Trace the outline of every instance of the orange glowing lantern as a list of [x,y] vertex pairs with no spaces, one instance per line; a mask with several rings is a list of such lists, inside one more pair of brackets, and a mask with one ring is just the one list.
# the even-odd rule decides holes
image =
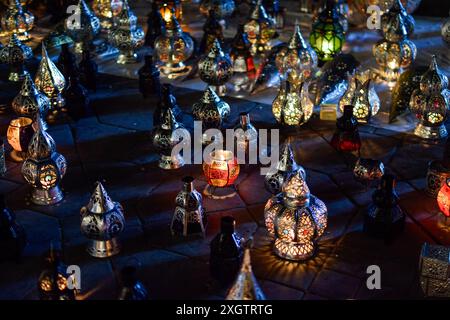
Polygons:
[[441,188],[438,193],[437,198],[437,202],[440,210],[446,218],[450,218],[450,178],[448,178],[445,183],[443,183]]
[[232,152],[227,150],[216,150],[209,154],[208,160],[207,158],[203,165],[203,171],[208,183],[204,191],[204,194],[212,198],[219,199],[231,197],[236,194],[234,183],[238,176],[240,171],[240,167],[236,158]]
[[13,160],[18,162],[22,162],[26,157],[26,152],[30,141],[34,133],[33,127],[32,126],[33,122],[31,118],[25,117],[19,117],[11,121],[7,130],[7,139],[9,143],[13,149],[10,155]]
[[161,16],[164,20],[167,23],[171,22],[172,12],[173,9],[176,18],[180,23],[182,19],[182,6],[180,0],[171,0],[169,1],[157,1],[157,2]]

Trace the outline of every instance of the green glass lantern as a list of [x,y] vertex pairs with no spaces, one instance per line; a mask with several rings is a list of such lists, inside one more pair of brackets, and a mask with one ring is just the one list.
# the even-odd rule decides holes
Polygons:
[[325,9],[320,14],[317,20],[313,25],[309,40],[312,47],[316,52],[321,63],[332,60],[341,50],[344,42],[345,41],[344,30],[342,26],[339,22],[339,18],[338,13],[335,7],[334,1],[327,1]]

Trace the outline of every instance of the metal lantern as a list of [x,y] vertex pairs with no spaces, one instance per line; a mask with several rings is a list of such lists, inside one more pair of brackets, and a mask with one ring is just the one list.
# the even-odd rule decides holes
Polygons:
[[435,198],[442,186],[449,177],[450,179],[450,140],[447,140],[445,148],[442,159],[438,160],[434,160],[430,161],[428,165],[428,169],[426,177],[426,188],[425,190],[429,196]]
[[381,67],[377,71],[379,76],[382,80],[386,81],[392,86],[404,69],[410,66],[416,57],[417,49],[414,43],[408,39],[405,18],[399,14],[395,20],[395,23],[387,25],[382,25],[382,31],[384,39],[377,42],[373,47],[373,54],[375,57],[377,64]]
[[[219,97],[211,87],[207,86],[200,101],[193,104],[192,109],[192,113],[195,121],[202,121],[202,130],[205,131],[208,129],[213,128],[220,129],[223,121],[229,116],[230,112],[230,107],[227,102],[222,101]],[[209,142],[206,136],[202,136],[202,142],[207,143]]]
[[358,123],[356,119],[353,115],[353,105],[345,105],[343,115],[336,122],[336,130],[333,136],[331,141],[331,145],[337,150],[343,152],[348,152],[359,151],[361,147],[361,142],[358,129]]
[[24,9],[22,5],[19,0],[9,0],[8,7],[1,17],[1,26],[3,30],[11,34],[15,33],[21,41],[27,41],[31,39],[28,33],[33,27],[34,21],[34,17],[32,13]]
[[[393,0],[392,4],[387,12],[384,13],[381,17],[381,24],[383,33],[388,33],[391,28],[395,29],[398,24],[404,22],[408,37],[414,33],[415,22],[413,17],[407,13],[400,0]],[[402,17],[402,22],[398,21],[400,16]]]
[[35,132],[29,144],[27,157],[22,166],[22,174],[24,178],[32,187],[31,202],[37,205],[50,205],[60,202],[63,198],[63,193],[60,187],[60,183],[65,174],[67,167],[67,162],[63,155],[57,153],[54,141],[52,137],[43,130],[39,115],[35,123],[36,127]]
[[[74,289],[71,289],[76,286],[75,277],[71,277],[67,272],[67,266],[63,263],[60,252],[53,249],[51,249],[47,259],[46,260],[46,268],[40,273],[38,281],[38,291],[40,300],[75,300],[76,293]],[[69,282],[72,281],[71,285],[72,288],[69,288]]]
[[12,107],[16,114],[20,116],[28,117],[36,121],[38,113],[39,114],[44,125],[44,129],[46,129],[46,125],[44,120],[47,113],[51,106],[50,100],[42,93],[38,91],[30,75],[27,72],[19,94],[12,100]]
[[380,106],[380,100],[373,85],[371,77],[370,70],[356,74],[349,79],[347,89],[339,102],[339,107],[342,113],[345,105],[353,105],[353,114],[359,123],[368,123],[370,118],[378,113]]
[[311,46],[316,52],[321,63],[332,60],[341,50],[345,39],[343,26],[339,23],[339,17],[333,0],[328,0],[325,9],[320,14],[316,22],[313,23],[309,39]]
[[202,196],[194,187],[194,178],[189,176],[182,179],[183,184],[183,188],[177,195],[175,201],[176,206],[170,228],[172,235],[181,235],[185,237],[194,234],[201,234],[204,238],[207,221],[207,216],[202,204]]
[[252,164],[256,163],[257,159],[250,158],[255,155],[258,143],[258,132],[255,127],[251,123],[250,118],[250,114],[247,112],[242,112],[239,116],[239,122],[234,128],[234,137],[236,138],[235,153],[239,159],[242,159],[241,155],[243,154],[247,157],[248,155],[248,163]]
[[33,126],[32,128],[33,120],[28,117],[20,117],[15,119],[11,120],[7,130],[7,139],[9,143],[13,149],[10,154],[11,159],[17,162],[21,162],[25,160],[27,156],[27,149],[33,135]]
[[162,17],[166,23],[170,22],[173,17],[175,17],[177,21],[182,21],[182,5],[180,0],[154,0],[158,6],[159,7],[159,11]]
[[161,65],[160,68],[161,72],[169,78],[175,78],[184,75],[192,69],[183,63],[190,58],[194,50],[194,43],[190,35],[182,31],[182,29],[175,15],[171,15],[171,20],[165,23],[165,27],[162,35],[155,39],[155,51],[157,59]]
[[199,8],[201,13],[206,16],[209,15],[210,10],[213,10],[219,19],[223,19],[228,17],[232,14],[235,9],[235,4],[234,0],[202,0]]
[[246,33],[242,24],[238,27],[236,34],[231,43],[230,58],[232,62],[233,68],[233,75],[229,81],[233,86],[234,92],[244,91],[248,90],[252,80],[255,78],[256,72],[254,61],[250,50],[251,44]]
[[264,212],[265,220],[265,224],[270,234],[275,236],[274,253],[281,258],[296,261],[301,261],[309,259],[314,255],[317,245],[316,241],[323,233],[327,225],[327,209],[325,205],[322,201],[311,194],[301,171],[297,171],[296,173],[291,175],[282,186],[282,192],[269,199],[265,206]]
[[119,64],[128,64],[137,62],[138,56],[135,51],[143,45],[145,36],[143,29],[137,25],[137,18],[131,10],[127,0],[124,0],[123,8],[119,16],[117,25],[111,31],[109,35],[110,42],[119,49],[119,54],[116,62]]
[[244,31],[247,33],[249,40],[252,44],[251,50],[253,55],[262,54],[271,49],[270,48],[269,42],[277,35],[275,27],[274,22],[268,15],[262,3],[262,0],[257,0],[251,12],[248,21],[244,25]]
[[163,110],[162,123],[156,126],[152,134],[153,145],[157,150],[160,154],[159,165],[160,168],[169,170],[172,169],[177,169],[181,167],[185,164],[183,157],[179,154],[172,154],[172,148],[180,142],[174,137],[173,133],[175,130],[183,128],[182,124],[178,123],[175,118],[171,109],[167,108],[168,109]]
[[253,273],[251,263],[250,249],[247,245],[247,247],[244,251],[242,263],[236,279],[231,287],[228,291],[225,299],[228,300],[266,300],[265,296],[260,287]]
[[208,53],[213,45],[216,38],[222,45],[224,41],[223,30],[222,26],[217,18],[216,13],[212,10],[211,10],[203,26],[203,35],[199,47],[199,53],[203,55]]
[[450,247],[443,246],[424,243],[421,250],[419,261],[419,268],[420,284],[425,296],[429,297],[450,298]]
[[87,237],[90,241],[87,247],[87,251],[91,256],[99,258],[104,258],[112,256],[120,252],[120,245],[117,236],[123,231],[125,223],[124,212],[120,203],[112,201],[101,183],[97,182],[88,204],[80,209],[81,218],[81,231],[83,235]]
[[353,171],[354,179],[363,183],[371,183],[369,182],[380,180],[384,174],[384,165],[382,161],[378,160],[362,158],[358,158],[355,164]]
[[106,30],[108,30],[112,28],[114,24],[114,18],[118,16],[122,10],[123,4],[123,0],[94,0],[92,7],[95,13],[100,19],[101,27]]
[[[450,18],[447,18],[447,19],[442,26],[441,30],[441,34],[442,38],[447,45],[448,46],[450,46]],[[450,12],[449,13],[450,15]]]
[[198,62],[199,74],[201,80],[212,86],[219,96],[225,96],[226,90],[225,83],[230,79],[233,74],[233,68],[230,59],[229,55],[224,53],[218,40],[215,39],[209,53],[202,57]]
[[52,106],[51,109],[52,111],[56,112],[65,106],[65,100],[62,94],[65,88],[66,84],[65,78],[53,62],[49,57],[44,43],[42,43],[42,56],[35,78],[35,82],[37,89],[46,95],[50,100]]
[[311,77],[317,67],[318,58],[316,53],[305,41],[301,33],[298,21],[295,25],[294,32],[287,46],[281,48],[278,52],[275,59],[278,68],[281,74],[285,73],[286,71],[291,70],[291,72],[295,72],[304,79]]
[[33,56],[32,49],[20,41],[14,32],[10,37],[8,44],[0,49],[0,63],[8,64],[10,67],[10,71],[8,76],[8,80],[16,82],[23,80],[27,72],[24,66],[25,61],[31,59]]
[[237,160],[232,151],[226,150],[215,150],[209,154],[203,165],[203,172],[206,178],[208,184],[205,188],[203,193],[209,197],[217,199],[232,197],[236,194],[234,183],[239,176],[240,168]]
[[271,193],[276,195],[282,191],[282,187],[285,182],[289,179],[291,175],[294,175],[298,173],[306,180],[306,173],[303,167],[297,164],[295,160],[294,154],[290,143],[284,143],[280,151],[280,159],[276,167],[276,171],[272,172],[268,172],[265,177],[265,186],[267,190]]
[[66,33],[75,41],[74,51],[81,54],[86,48],[92,48],[92,42],[96,36],[100,33],[101,26],[100,21],[91,10],[84,0],[79,0],[78,7],[77,11],[79,12],[79,24],[74,25],[69,23],[71,17],[67,18],[65,25],[66,29]]
[[450,178],[446,178],[441,187],[437,195],[437,201],[439,208],[445,219],[447,223],[446,222],[447,226],[450,219]]
[[410,104],[410,108],[413,113],[415,113],[419,121],[414,132],[414,134],[422,138],[435,140],[445,138],[448,134],[444,123],[447,118],[447,113],[449,108],[448,93],[448,78],[440,70],[437,64],[435,55],[434,57],[433,55],[429,70],[422,75],[420,83],[420,88],[415,90],[411,97]]
[[272,112],[277,122],[283,125],[292,126],[300,126],[307,123],[313,113],[314,104],[309,97],[309,82],[303,82],[299,79],[297,77],[295,72],[288,72],[286,80],[284,80],[279,90],[278,94],[275,98],[272,104]]

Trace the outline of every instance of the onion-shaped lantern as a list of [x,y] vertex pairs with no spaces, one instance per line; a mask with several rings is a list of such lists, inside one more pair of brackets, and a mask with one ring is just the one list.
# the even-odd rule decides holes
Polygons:
[[270,49],[269,41],[276,36],[276,31],[275,27],[274,22],[268,15],[262,3],[262,0],[258,0],[251,11],[250,16],[248,20],[244,25],[244,31],[247,33],[249,40],[252,44],[251,50],[253,55],[262,54]]
[[20,1],[18,0],[9,0],[8,7],[1,17],[1,26],[3,30],[11,34],[16,33],[20,41],[26,41],[30,40],[29,32],[33,27],[34,21],[34,17],[32,13],[24,9]]

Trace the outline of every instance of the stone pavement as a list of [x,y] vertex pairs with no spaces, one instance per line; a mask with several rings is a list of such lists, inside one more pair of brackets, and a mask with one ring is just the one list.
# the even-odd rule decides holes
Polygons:
[[[54,206],[42,207],[29,203],[27,197],[30,189],[21,176],[19,164],[7,160],[8,172],[0,181],[0,192],[5,193],[8,206],[16,212],[18,221],[24,225],[28,235],[28,243],[22,263],[0,263],[0,299],[37,299],[36,281],[43,264],[43,257],[51,242],[62,247],[66,264],[78,264],[82,271],[82,298],[97,299],[114,299],[118,290],[117,274],[121,267],[130,263],[141,266],[139,274],[153,299],[223,299],[225,290],[217,287],[210,277],[208,268],[209,242],[218,231],[220,216],[229,215],[235,216],[240,235],[254,237],[253,268],[268,299],[337,299],[412,298],[421,297],[417,276],[419,250],[423,242],[450,244],[448,234],[437,226],[439,213],[435,200],[427,197],[423,191],[427,162],[442,156],[443,144],[427,144],[408,133],[399,133],[366,125],[359,128],[363,141],[362,156],[379,159],[398,177],[397,190],[401,198],[401,205],[408,215],[406,230],[391,246],[362,234],[362,215],[373,191],[354,181],[351,173],[356,156],[339,154],[329,144],[335,124],[314,119],[304,127],[289,133],[293,137],[298,161],[307,170],[307,181],[312,192],[327,204],[330,224],[320,242],[320,248],[316,258],[304,263],[295,263],[281,260],[273,255],[271,249],[272,240],[263,224],[263,207],[270,195],[264,189],[263,178],[256,167],[243,168],[237,184],[238,195],[228,200],[203,199],[209,216],[206,238],[172,239],[169,226],[174,208],[174,198],[182,186],[181,178],[186,175],[196,176],[195,187],[201,191],[205,184],[200,165],[187,165],[176,171],[164,171],[157,167],[157,156],[151,146],[152,111],[157,103],[155,99],[144,100],[138,92],[137,81],[108,75],[101,75],[99,92],[91,95],[93,115],[75,123],[51,126],[49,132],[56,141],[58,151],[66,157],[69,165],[66,176],[62,183],[66,196],[62,202]],[[87,202],[96,180],[102,180],[112,199],[125,205],[126,227],[121,237],[123,249],[119,255],[108,259],[94,259],[85,252],[86,239],[81,235],[79,209]],[[256,128],[274,127],[270,106],[231,98],[224,99],[232,105],[232,114],[224,127],[233,127],[240,111],[249,111]],[[174,92],[185,114],[183,122],[189,127],[193,120],[189,115],[192,102],[200,98],[200,92],[176,87]],[[382,272],[382,290],[366,290],[366,267],[372,264],[380,265]],[[0,116],[2,137],[13,114]],[[11,99],[15,94],[12,89],[2,91],[2,99]],[[9,87],[7,83],[1,83],[2,88]]]

